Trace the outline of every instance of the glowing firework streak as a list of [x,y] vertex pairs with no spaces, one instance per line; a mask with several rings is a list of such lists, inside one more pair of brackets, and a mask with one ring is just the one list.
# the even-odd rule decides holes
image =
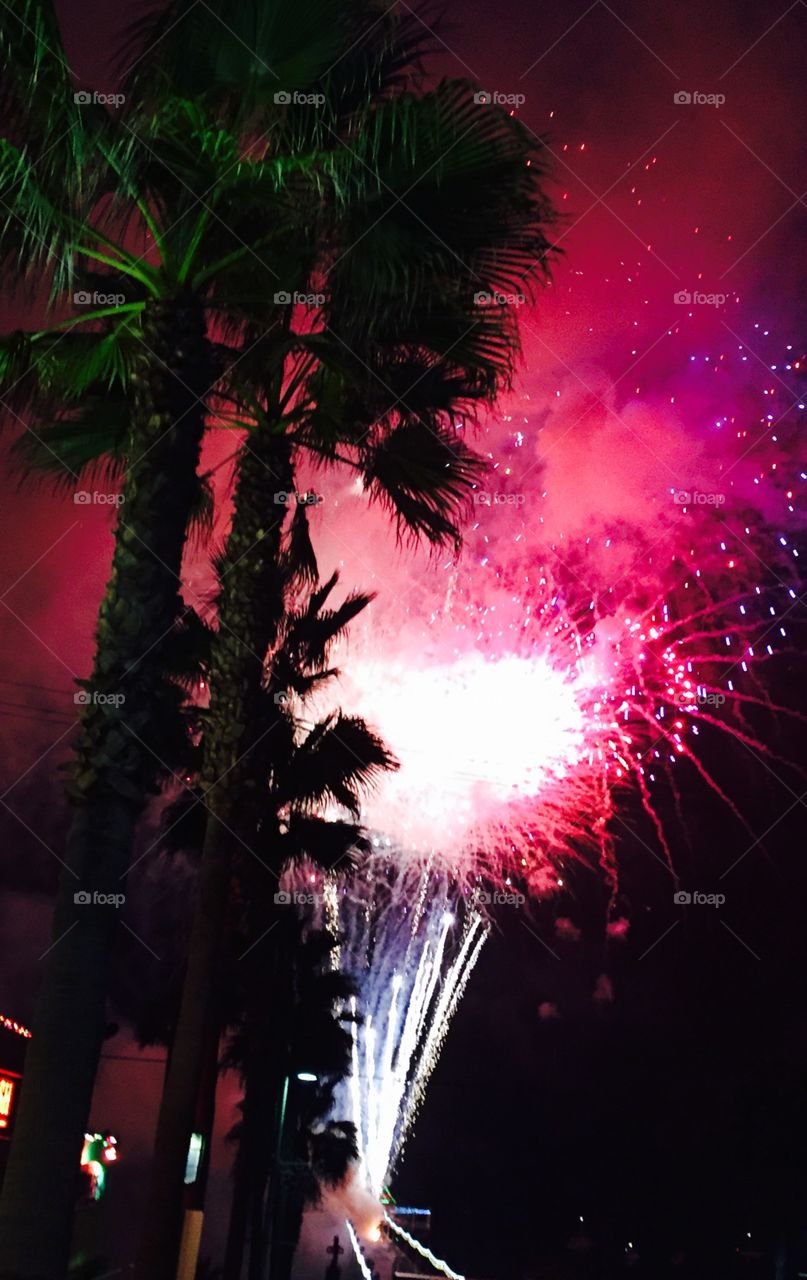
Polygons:
[[345,1219],[345,1223],[349,1239],[353,1248],[355,1258],[363,1280],[373,1280],[373,1274],[365,1259],[359,1243],[358,1238],[352,1224],[349,1219]]
[[389,1215],[385,1213],[384,1221],[393,1233],[402,1239],[422,1257],[427,1260],[434,1269],[440,1272],[451,1280],[465,1280],[464,1276],[454,1271],[444,1260],[440,1259],[429,1249],[418,1241],[407,1231],[393,1220]]
[[342,943],[333,961],[357,982],[359,993],[353,1006],[361,1021],[354,1023],[352,1075],[337,1087],[333,1115],[355,1123],[366,1183],[375,1196],[380,1196],[408,1134],[456,1008],[487,935],[487,925],[481,914],[465,902],[456,883],[446,872],[411,862],[398,865],[387,855],[373,855],[359,873],[330,882],[325,917]]

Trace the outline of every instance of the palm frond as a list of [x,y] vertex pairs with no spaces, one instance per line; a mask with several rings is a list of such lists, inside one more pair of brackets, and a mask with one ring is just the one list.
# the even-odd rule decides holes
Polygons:
[[467,447],[456,432],[418,420],[403,422],[390,432],[369,443],[362,453],[361,464],[367,490],[396,518],[399,536],[425,540],[436,549],[447,544],[459,547],[461,515],[484,468],[484,461]]
[[376,783],[382,772],[398,769],[398,762],[381,740],[360,717],[348,716],[338,712],[316,725],[296,751],[292,763],[278,770],[273,785],[274,797],[277,804],[301,805],[307,807],[326,800],[332,800],[354,815],[359,812],[361,794]]
[[287,534],[286,544],[282,553],[283,563],[283,570],[288,577],[290,586],[317,583],[319,575],[317,560],[311,539],[306,507],[301,503],[297,503]]
[[61,326],[32,335],[23,331],[0,337],[0,391],[6,404],[18,410],[53,416],[91,395],[121,395],[128,386],[136,354],[142,347],[136,336],[131,312],[106,316],[108,327],[103,330],[78,328],[84,318],[77,317],[76,327],[66,328]]
[[54,296],[66,297],[74,271],[72,257],[73,223],[43,182],[33,147],[17,146],[4,137],[0,139],[0,188],[3,192],[3,209],[0,218],[0,256],[7,272],[15,271],[18,280],[31,286],[34,281],[40,282],[43,269],[52,272]]
[[[336,673],[327,670],[330,655],[336,641],[346,633],[351,623],[375,599],[373,593],[352,592],[336,609],[324,609],[321,602],[328,596],[317,592],[312,594],[308,607],[300,612],[291,612],[288,617],[281,646],[272,657],[272,669],[275,677],[284,687],[293,688],[302,695],[318,680]],[[329,593],[333,578],[326,588]]]
[[111,123],[108,111],[76,88],[65,53],[52,0],[22,0],[0,8],[0,117],[4,134],[0,142],[0,185],[3,189],[4,215],[0,223],[0,250],[8,272],[37,292],[41,287],[43,268],[51,275],[51,300],[61,300],[69,293],[75,270],[75,240],[77,229],[86,224],[100,196],[113,185],[103,143],[110,135]]
[[209,475],[204,474],[197,476],[194,496],[189,514],[189,522],[188,526],[194,545],[198,547],[206,545],[211,536],[214,527],[215,517],[215,495],[211,479]]
[[57,490],[68,492],[83,484],[102,484],[109,489],[119,487],[125,468],[126,449],[129,441],[129,422],[130,406],[122,393],[86,397],[79,407],[65,411],[51,422],[43,422],[37,415],[32,423],[25,422],[26,430],[12,445],[12,455],[24,479],[34,482],[44,482]]
[[[287,137],[327,138],[339,121],[350,117],[369,94],[389,92],[418,61],[423,51],[433,40],[428,27],[410,11],[403,14],[391,7],[386,13],[358,0],[315,0],[304,6],[285,0],[266,5],[257,0],[244,0],[235,7],[223,0],[195,6],[190,0],[175,0],[163,9],[153,9],[128,28],[117,61],[132,102],[134,118],[145,113],[165,83],[192,100],[203,100],[215,110],[259,130],[285,131]],[[323,99],[317,112],[287,113],[274,96],[283,91],[317,91]]]
[[554,252],[545,232],[554,215],[540,185],[544,167],[541,143],[502,108],[474,101],[475,85],[461,81],[445,81],[423,96],[401,95],[370,110],[352,145],[364,165],[355,166],[355,157],[344,157],[346,201],[344,219],[346,246],[327,275],[333,294],[351,298],[359,314],[388,316],[398,298],[398,310],[417,310],[424,295],[449,297],[461,280],[478,290],[523,292],[547,266]]
[[168,637],[168,643],[164,651],[166,667],[172,678],[188,691],[196,691],[199,684],[208,675],[214,636],[213,628],[192,608],[186,607]]
[[306,857],[318,865],[327,869],[353,861],[369,851],[369,842],[363,827],[358,823],[341,820],[327,820],[318,816],[301,813],[295,810],[290,816],[287,823],[288,829],[286,840],[292,851],[290,856],[294,858]]
[[320,1129],[312,1131],[309,1141],[311,1166],[316,1180],[316,1186],[309,1198],[315,1205],[320,1200],[319,1186],[335,1188],[343,1183],[352,1164],[359,1159],[358,1139],[356,1125],[349,1121],[330,1121]]
[[[82,196],[88,174],[88,161],[93,157],[93,112],[85,111],[86,104],[76,100],[76,90],[64,50],[54,4],[49,0],[20,0],[0,7],[0,118],[6,139],[19,144],[20,170],[11,180],[24,185],[32,202],[30,244],[35,241],[35,232],[52,233],[59,220],[56,205]],[[18,193],[7,191],[3,180],[4,202],[24,209],[24,199],[18,202]],[[43,219],[44,206],[50,206],[50,219]],[[9,162],[9,155],[3,157],[3,168]],[[50,247],[56,253],[56,239]]]

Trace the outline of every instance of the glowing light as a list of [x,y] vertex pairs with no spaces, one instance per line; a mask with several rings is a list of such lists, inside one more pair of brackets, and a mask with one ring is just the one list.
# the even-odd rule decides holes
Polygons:
[[196,1182],[204,1148],[204,1142],[203,1135],[199,1132],[193,1132],[190,1137],[184,1177],[184,1185],[191,1185]]
[[345,1219],[345,1224],[349,1238],[351,1242],[358,1267],[363,1280],[374,1280],[372,1271],[368,1265],[361,1249],[358,1238],[352,1224],[349,1219]]
[[437,1257],[432,1251],[422,1244],[413,1236],[396,1222],[386,1213],[384,1220],[393,1233],[402,1239],[421,1256],[428,1261],[433,1268],[452,1280],[465,1280],[464,1276],[454,1270],[443,1260]]
[[409,846],[431,849],[440,830],[440,847],[453,849],[468,840],[482,812],[517,799],[528,800],[566,777],[584,754],[586,735],[585,715],[575,683],[580,673],[552,665],[548,653],[522,657],[509,654],[489,659],[474,651],[455,662],[426,667],[419,671],[389,662],[356,663],[347,682],[351,706],[381,728],[388,745],[403,763],[400,772],[387,778],[367,809],[370,822],[401,833]]
[[0,1027],[13,1032],[18,1035],[27,1039],[32,1038],[32,1034],[30,1030],[7,1016],[0,1014]]
[[9,1128],[13,1113],[17,1085],[20,1077],[16,1073],[2,1072],[0,1076],[0,1130],[5,1130]]
[[117,1140],[111,1133],[86,1133],[80,1159],[80,1166],[89,1177],[89,1195],[92,1200],[100,1200],[106,1189],[106,1172],[105,1165],[117,1161]]

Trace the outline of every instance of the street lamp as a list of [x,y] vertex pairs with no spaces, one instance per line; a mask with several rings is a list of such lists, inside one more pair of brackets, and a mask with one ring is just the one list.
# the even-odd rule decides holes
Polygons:
[[[273,1206],[269,1224],[266,1246],[270,1277],[275,1271],[277,1266],[278,1225],[283,1225],[286,1213],[287,1188],[285,1184],[285,1173],[287,1138],[286,1134],[287,1110],[291,1077],[288,1073],[284,1078],[281,1097],[276,1145],[274,1189],[272,1193]],[[318,1076],[313,1072],[306,1070],[295,1071],[295,1079],[304,1084],[318,1083]]]

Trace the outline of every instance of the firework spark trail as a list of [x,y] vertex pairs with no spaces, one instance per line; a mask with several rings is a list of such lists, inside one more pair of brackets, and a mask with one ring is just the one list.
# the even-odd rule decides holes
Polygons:
[[443,1260],[437,1257],[430,1249],[423,1245],[388,1214],[385,1214],[384,1219],[386,1225],[393,1234],[398,1236],[403,1240],[421,1256],[428,1261],[433,1268],[452,1280],[465,1280],[464,1276],[456,1272]]
[[[454,1012],[487,935],[487,925],[480,911],[467,902],[458,883],[446,872],[415,861],[397,860],[387,850],[370,856],[359,870],[330,878],[317,924],[326,923],[340,938],[333,962],[356,981],[359,993],[351,1005],[360,1020],[353,1023],[352,1075],[337,1087],[333,1115],[356,1124],[365,1181],[375,1196],[380,1196],[407,1137]],[[308,868],[298,873],[300,885],[308,884]]]

